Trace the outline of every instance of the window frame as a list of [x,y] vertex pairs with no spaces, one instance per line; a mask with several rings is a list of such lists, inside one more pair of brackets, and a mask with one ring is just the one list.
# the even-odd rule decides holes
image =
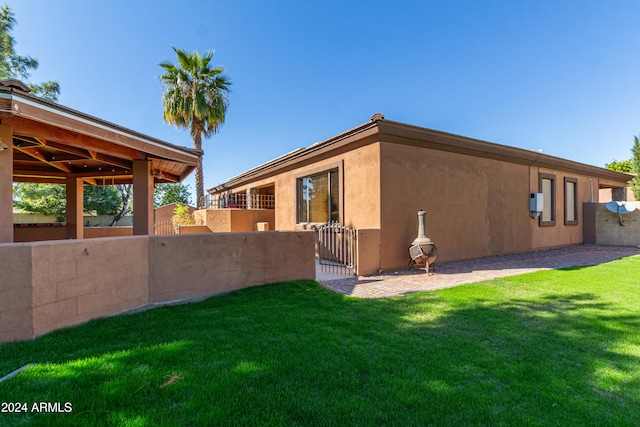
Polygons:
[[[294,223],[296,229],[305,229],[311,226],[325,224],[322,222],[305,222],[301,221],[302,209],[301,193],[300,192],[301,181],[305,178],[316,176],[324,173],[328,174],[332,171],[337,170],[338,180],[338,193],[337,197],[338,209],[338,222],[343,222],[344,191],[343,180],[343,161],[338,161],[329,163],[313,168],[308,169],[294,174],[294,197],[295,202]],[[328,211],[328,219],[331,220],[331,212]],[[329,190],[330,192],[330,183]]]
[[[543,180],[550,180],[551,182],[550,190],[551,194],[551,197],[547,198],[545,194],[544,199],[544,208],[546,208],[548,202],[550,209],[551,219],[547,221],[543,220],[544,216],[544,213],[540,215],[539,220],[539,227],[556,226],[556,176],[553,174],[543,173],[539,173],[539,192],[544,193],[543,188]],[[546,199],[550,199],[549,201]]]
[[[579,225],[577,196],[578,188],[578,182],[577,178],[569,177],[564,177],[564,225]],[[568,217],[568,207],[570,202],[571,202],[568,198],[568,184],[573,184],[573,203],[574,219],[569,221]]]

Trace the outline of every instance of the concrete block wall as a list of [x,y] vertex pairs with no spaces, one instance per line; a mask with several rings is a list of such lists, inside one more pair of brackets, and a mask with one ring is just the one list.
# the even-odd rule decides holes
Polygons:
[[[637,209],[630,213],[620,216],[607,210],[604,204],[598,204],[596,209],[595,216],[596,244],[606,245],[627,246],[636,246],[640,245],[640,210]],[[619,224],[621,219],[624,225]]]
[[81,323],[94,318],[131,309],[147,303],[148,287],[148,239],[144,237],[128,237],[124,238],[89,239],[60,242],[41,242],[32,244],[32,259],[33,334],[37,336],[57,328]]
[[28,339],[58,328],[79,324],[94,318],[115,314],[152,303],[219,294],[247,287],[270,283],[302,279],[315,279],[314,237],[312,232],[252,232],[248,233],[216,233],[164,236],[139,236],[41,242],[0,244],[0,342]]

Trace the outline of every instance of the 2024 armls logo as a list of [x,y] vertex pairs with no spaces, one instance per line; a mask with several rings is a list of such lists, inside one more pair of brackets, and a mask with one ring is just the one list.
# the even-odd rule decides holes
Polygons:
[[2,402],[0,406],[0,413],[25,413],[29,412],[34,413],[69,413],[73,411],[73,404],[70,402],[33,402],[31,405],[26,402]]

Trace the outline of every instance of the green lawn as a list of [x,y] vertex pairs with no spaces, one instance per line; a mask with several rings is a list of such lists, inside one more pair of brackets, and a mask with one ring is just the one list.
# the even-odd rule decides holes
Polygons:
[[21,374],[0,383],[0,402],[26,402],[30,411],[34,403],[71,403],[71,413],[0,413],[0,425],[130,425],[134,426],[181,425],[398,425],[479,425],[640,426],[640,257],[634,257],[599,266],[542,272],[391,299],[363,300],[332,293],[313,282],[297,282],[253,288],[186,305],[159,308],[136,314],[97,320],[81,326],[51,333],[31,342],[0,344],[0,377],[32,362]]

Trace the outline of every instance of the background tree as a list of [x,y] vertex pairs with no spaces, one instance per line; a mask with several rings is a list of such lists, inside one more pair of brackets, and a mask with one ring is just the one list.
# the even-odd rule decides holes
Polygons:
[[109,224],[110,227],[116,225],[119,220],[131,211],[130,204],[132,196],[133,186],[132,184],[121,184],[116,187],[120,200],[119,208],[117,213]]
[[89,213],[95,211],[97,215],[116,215],[121,204],[121,198],[116,188],[112,186],[84,186],[83,199],[84,211]]
[[171,220],[176,234],[180,234],[180,226],[185,225],[195,225],[195,221],[193,216],[188,206],[178,203],[174,209],[174,214]]
[[156,185],[154,192],[154,203],[155,207],[167,205],[173,203],[179,203],[187,205],[191,204],[191,193],[188,186],[180,183],[169,183]]
[[[13,27],[17,23],[8,5],[4,4],[0,9],[0,79],[14,78],[26,80],[30,77],[30,71],[38,68],[39,64],[37,60],[30,56],[23,56],[16,54],[15,47],[16,42],[12,34]],[[56,101],[60,91],[59,83],[52,81],[48,81],[39,85],[37,84],[29,83],[32,92],[38,96],[52,101]]]
[[61,222],[65,220],[66,204],[66,188],[64,185],[52,184],[43,184],[22,183],[18,184],[14,184],[14,207],[22,210],[28,212],[54,216],[57,221]]
[[[202,151],[202,137],[208,138],[217,132],[224,123],[227,109],[229,104],[229,95],[231,83],[230,79],[225,75],[223,67],[212,67],[211,62],[214,52],[209,52],[201,57],[197,51],[190,53],[174,47],[178,60],[177,66],[168,61],[159,64],[165,71],[160,77],[163,87],[164,120],[175,127],[189,129],[195,148]],[[202,154],[200,154],[195,172],[197,206],[201,208],[204,204],[204,186],[203,181]]]
[[630,173],[632,165],[630,160],[620,161],[614,160],[610,163],[605,164],[605,167],[610,170],[626,173]]
[[635,176],[631,182],[631,188],[633,193],[636,200],[640,200],[640,141],[638,136],[634,136],[634,144],[631,150],[632,151],[631,168],[630,173],[635,174]]
[[[38,213],[55,216],[56,221],[64,221],[66,214],[66,186],[59,184],[20,183],[14,185],[14,206],[27,212]],[[115,215],[122,203],[121,197],[116,188],[109,186],[84,186],[84,212],[90,213],[94,211],[99,215]]]

